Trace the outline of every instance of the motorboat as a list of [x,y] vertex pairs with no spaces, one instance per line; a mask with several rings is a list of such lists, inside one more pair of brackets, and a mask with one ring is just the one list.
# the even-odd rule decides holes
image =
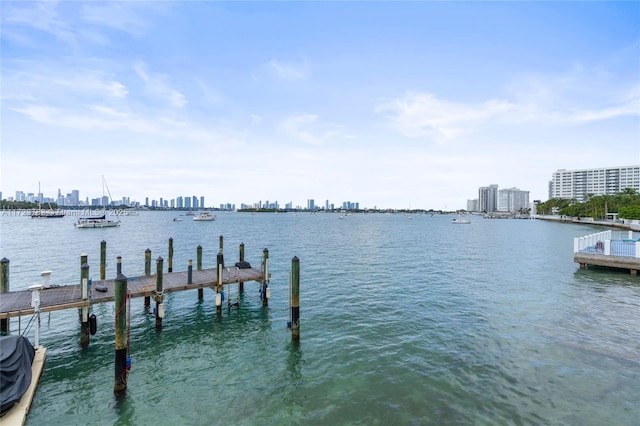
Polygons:
[[183,221],[183,219],[178,217],[174,217],[176,218],[173,218],[173,222],[178,222]]
[[194,216],[193,219],[195,221],[214,221],[215,219],[215,215],[214,215],[209,212],[205,211],[206,212],[201,212],[198,216]]
[[470,220],[463,218],[460,217],[452,219],[452,223],[455,224],[470,224],[471,222]]

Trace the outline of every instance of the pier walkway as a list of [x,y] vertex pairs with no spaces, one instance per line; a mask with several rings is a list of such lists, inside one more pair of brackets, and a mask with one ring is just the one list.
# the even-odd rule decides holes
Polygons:
[[613,239],[613,235],[611,230],[609,230],[574,239],[574,262],[579,263],[581,269],[585,269],[590,265],[620,269],[628,269],[632,275],[637,275],[640,268],[640,238],[634,238],[633,231],[628,231],[628,238]]
[[[41,313],[80,307],[107,302],[111,302],[115,300],[114,288],[115,280],[110,279],[106,280],[93,280],[91,287],[89,301],[82,301],[81,284],[73,285],[52,286],[42,290],[40,296],[40,309]],[[218,283],[217,268],[193,270],[191,282],[189,284],[188,271],[162,273],[163,293],[167,293],[211,287],[215,289]],[[15,317],[34,314],[34,309],[31,305],[32,292],[27,290],[2,293],[0,297],[0,319]],[[156,293],[156,274],[148,276],[128,277],[127,286],[131,298],[142,297],[153,297]],[[263,280],[263,273],[260,269],[251,268],[241,269],[234,266],[223,268],[222,279],[222,284],[234,283]],[[106,287],[106,292],[96,291],[101,287]]]

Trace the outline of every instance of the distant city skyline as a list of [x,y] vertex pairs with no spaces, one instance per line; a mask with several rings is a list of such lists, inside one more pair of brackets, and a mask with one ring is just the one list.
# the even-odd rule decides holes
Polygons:
[[73,188],[99,198],[104,175],[114,198],[129,197],[133,201],[190,194],[204,196],[207,204],[248,203],[267,198],[305,207],[307,199],[357,200],[362,207],[462,210],[481,184],[529,190],[531,199],[546,199],[551,175],[555,170],[609,167],[639,155],[640,124],[640,2],[96,2],[4,1],[0,15],[2,155],[0,159],[0,186],[6,195],[22,190],[52,194],[59,188]]
[[[55,203],[61,207],[89,207],[117,205],[122,205],[134,207],[173,208],[179,209],[216,208],[227,210],[256,208],[279,209],[305,209],[310,210],[323,209],[327,210],[340,209],[355,210],[360,209],[360,203],[356,201],[343,201],[339,203],[330,202],[327,198],[322,204],[316,203],[314,199],[307,199],[305,205],[295,203],[291,201],[282,204],[278,201],[260,200],[249,202],[240,203],[238,208],[236,203],[227,201],[218,203],[206,204],[204,196],[179,196],[172,198],[163,198],[153,199],[146,197],[141,201],[135,200],[127,196],[111,199],[106,195],[94,198],[87,196],[81,200],[80,191],[75,189],[63,196],[63,191],[59,188],[56,197],[48,197],[43,193],[35,193],[19,190],[15,192],[15,196],[4,197],[0,190],[0,200],[48,203]],[[376,205],[370,208],[377,208]]]

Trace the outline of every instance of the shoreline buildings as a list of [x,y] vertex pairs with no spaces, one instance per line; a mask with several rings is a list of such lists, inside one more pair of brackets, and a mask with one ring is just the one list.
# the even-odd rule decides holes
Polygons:
[[635,166],[615,167],[588,169],[582,169],[572,170],[560,169],[553,173],[552,179],[549,183],[549,199],[553,198],[574,199],[580,202],[586,201],[590,196],[609,195],[618,194],[628,188],[634,189],[640,193],[640,165]]
[[495,184],[478,188],[478,199],[467,200],[467,211],[488,213],[501,212],[505,212],[518,213],[526,209],[530,208],[529,199],[529,191],[524,191],[517,188],[498,189],[498,185]]

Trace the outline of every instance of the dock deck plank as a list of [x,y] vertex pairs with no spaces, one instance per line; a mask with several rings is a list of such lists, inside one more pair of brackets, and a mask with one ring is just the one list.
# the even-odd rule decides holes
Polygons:
[[[168,293],[217,286],[217,268],[192,270],[192,284],[188,283],[188,271],[162,273],[163,293]],[[40,312],[48,312],[85,306],[89,303],[81,299],[81,286],[77,284],[43,289],[40,296]],[[34,310],[31,306],[31,290],[21,290],[0,294],[0,319],[34,314]],[[149,276],[127,277],[127,288],[132,298],[156,295],[156,274]],[[262,271],[254,268],[238,269],[234,268],[223,269],[222,280],[223,284],[252,281],[259,281],[263,279]],[[114,293],[115,279],[97,280],[92,282],[91,293],[91,303],[96,304],[114,301],[115,297]],[[96,286],[103,286],[107,288],[107,292],[100,292],[96,290]]]

